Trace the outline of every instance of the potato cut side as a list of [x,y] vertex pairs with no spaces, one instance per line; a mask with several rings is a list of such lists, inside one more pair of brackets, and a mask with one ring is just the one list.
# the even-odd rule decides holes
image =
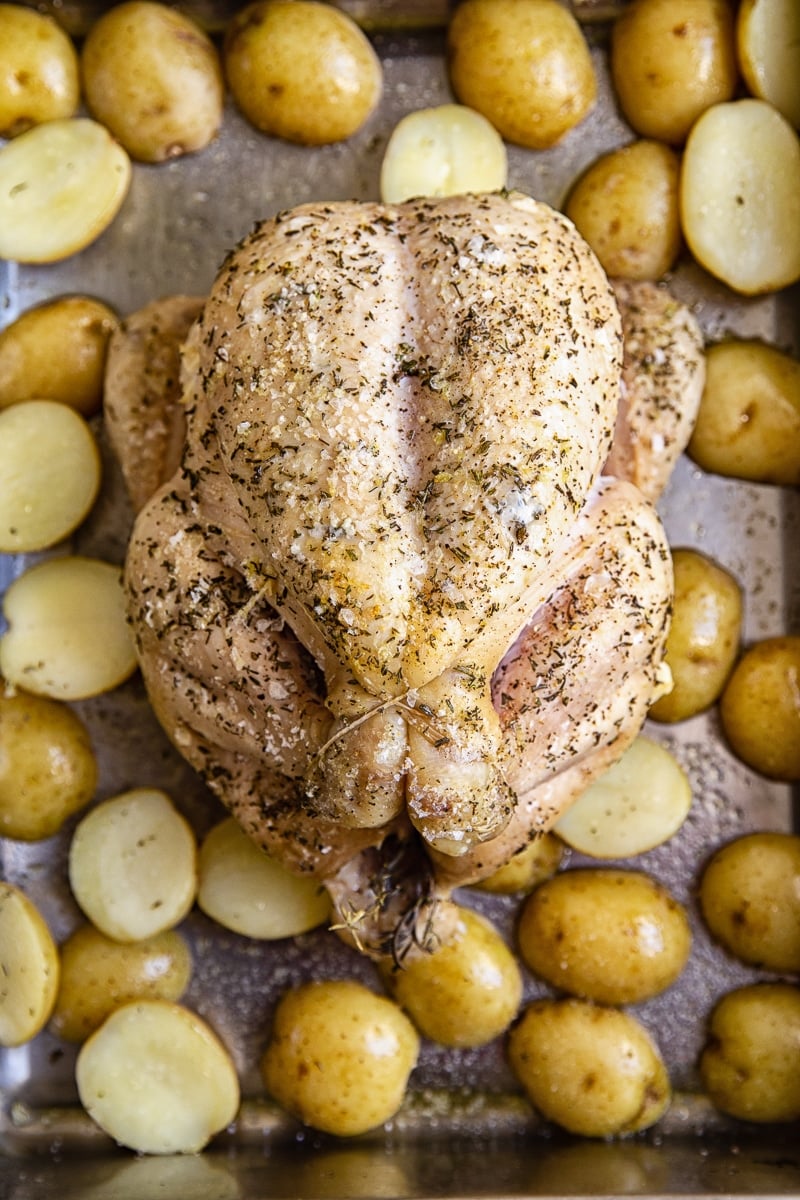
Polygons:
[[31,129],[0,149],[0,258],[26,263],[47,263],[67,258],[95,241],[116,216],[127,194],[131,177],[131,164],[127,154],[102,125],[88,118],[70,118],[46,122]]
[[199,907],[215,921],[225,927],[250,938],[271,940],[295,936],[319,926],[329,918],[331,908],[328,896],[317,880],[293,875],[252,842],[233,818],[226,818],[211,830],[204,840],[200,850],[198,900]]
[[0,1045],[10,1047],[26,1043],[44,1027],[54,1006],[59,982],[59,962],[57,948],[44,919],[32,901],[21,891],[9,883],[0,882]]
[[194,901],[197,885],[197,851],[193,831],[165,793],[156,789],[138,788],[109,799],[90,811],[76,827],[69,853],[69,881],[76,900],[91,922],[107,936],[123,942],[139,941],[176,926],[187,914]]
[[742,0],[738,11],[736,33],[739,62],[747,86],[753,95],[770,103],[797,128],[800,127],[800,6],[796,0]]
[[236,1070],[228,1051],[201,1017],[182,1006],[159,1000],[144,1000],[127,1004],[113,1013],[82,1047],[76,1063],[76,1079],[81,1103],[97,1124],[120,1144],[141,1153],[158,1154],[194,1153],[202,1149],[212,1137],[232,1122],[238,1110],[240,1094]]
[[399,203],[418,196],[443,196],[499,190],[507,186],[507,152],[501,136],[483,115],[464,105],[446,104],[438,107],[422,109],[408,114],[396,125],[387,145],[382,164],[380,183],[381,197],[385,203]]
[[19,576],[7,590],[3,609],[9,626],[0,639],[0,672],[9,683],[33,693],[63,700],[77,700],[107,692],[124,681],[136,667],[135,647],[126,621],[120,568],[99,560],[78,556],[63,556],[36,565]]
[[599,859],[625,858],[641,854],[669,840],[683,824],[691,807],[691,789],[687,776],[673,755],[662,745],[644,736],[638,736],[620,760],[590,786],[557,822],[555,832],[573,849]]
[[753,295],[783,288],[800,279],[800,140],[790,124],[768,103],[755,99],[746,99],[713,106],[697,121],[688,138],[683,159],[680,193],[681,224],[689,249],[702,266],[737,292]]
[[101,461],[95,438],[84,419],[69,406],[48,400],[29,400],[0,412],[0,553],[24,553],[44,549],[67,537],[87,516],[97,496],[101,478]]

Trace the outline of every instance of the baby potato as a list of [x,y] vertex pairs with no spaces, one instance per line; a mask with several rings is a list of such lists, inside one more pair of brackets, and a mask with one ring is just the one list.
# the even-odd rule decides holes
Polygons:
[[59,961],[57,948],[44,919],[36,906],[21,890],[6,882],[0,880],[0,1045],[8,1047],[20,1045],[32,1039],[46,1024],[55,1002],[59,977]]
[[724,733],[734,753],[751,768],[770,778],[790,782],[800,780],[800,636],[788,636],[763,639],[746,650],[734,669],[720,700],[720,714]]
[[1,3],[0,8],[0,138],[12,138],[34,125],[53,119],[70,117],[77,111],[80,95],[78,56],[71,39],[52,17],[17,4]]
[[743,77],[749,90],[755,97],[768,101],[796,128],[800,128],[800,9],[795,0],[741,0],[737,14],[736,31],[738,56]]
[[304,145],[318,145],[346,140],[361,128],[379,103],[383,84],[382,66],[368,38],[347,14],[317,0],[256,0],[237,12],[227,26],[223,50],[224,69],[233,98],[246,119],[262,132]]
[[111,7],[90,28],[80,56],[85,99],[91,114],[111,131],[132,158],[145,162],[157,163],[203,149],[214,138],[221,124],[225,88],[217,49],[201,27],[188,15],[154,0],[129,0]]
[[292,874],[251,840],[233,818],[225,818],[205,836],[200,849],[197,903],[206,914],[223,926],[250,938],[277,939],[295,936],[317,927],[329,918],[331,909],[329,897],[317,880]]
[[744,962],[775,972],[800,972],[800,837],[789,833],[761,832],[739,837],[716,852],[705,867],[700,881],[699,900],[702,913],[710,932],[728,951]]
[[726,476],[758,482],[792,486],[800,485],[800,362],[777,349],[757,340],[736,339],[708,346],[706,353],[706,381],[696,422],[687,450],[691,458],[705,470]]
[[135,646],[126,619],[120,569],[103,561],[80,556],[64,556],[44,561],[30,568],[12,582],[5,594],[4,613],[9,627],[0,637],[0,674],[11,684],[40,695],[63,700],[77,700],[104,693],[121,684],[136,668]]
[[98,769],[88,732],[79,717],[66,705],[22,692],[5,694],[0,690],[0,836],[26,841],[40,840],[55,835],[69,817],[86,806],[93,797],[97,781]]
[[456,918],[450,937],[431,950],[411,951],[397,967],[384,967],[382,973],[385,984],[425,1037],[442,1045],[454,1047],[471,1047],[484,1045],[505,1031],[517,1013],[522,993],[521,975],[515,957],[494,927],[482,916],[466,908],[454,906]]
[[748,296],[781,289],[800,279],[800,139],[790,124],[769,103],[754,99],[743,99],[710,107],[693,126],[684,151],[679,197],[682,230],[689,249],[700,265],[735,291]]
[[632,0],[612,25],[610,64],[614,89],[624,115],[631,127],[642,136],[681,145],[699,116],[713,105],[730,100],[738,83],[733,12],[727,0]]
[[581,28],[569,10],[555,0],[464,0],[453,12],[447,31],[447,53],[451,86],[459,101],[483,114],[506,140],[534,149],[544,149],[555,144],[584,119],[596,104],[597,84],[589,48]]
[[108,799],[91,810],[76,827],[69,850],[69,882],[76,901],[89,920],[107,936],[121,942],[138,942],[178,925],[191,909],[197,889],[197,850],[193,831],[165,793],[153,788],[137,788]]
[[60,948],[61,967],[59,988],[50,1022],[50,1030],[62,1039],[72,1042],[82,1042],[96,1030],[111,1013],[129,1001],[146,998],[178,1001],[188,986],[192,968],[191,956],[185,940],[175,931],[166,931],[138,942],[122,943],[111,939],[89,924],[78,928]]
[[785,983],[761,983],[742,987],[723,996],[711,1015],[707,1042],[700,1059],[700,1072],[705,1090],[717,1109],[738,1119],[758,1123],[794,1122],[800,1119],[800,989]]
[[692,796],[688,778],[674,757],[667,749],[651,739],[641,735],[635,739],[617,762],[585,790],[555,824],[555,832],[573,849],[599,859],[617,859],[641,854],[669,840],[683,823],[690,809]]
[[605,868],[581,868],[562,872],[538,887],[526,900],[520,912],[517,935],[520,953],[525,963],[541,978],[554,987],[586,999],[612,1005],[637,1003],[661,993],[678,978],[687,960],[692,938],[686,912],[664,887],[642,872]]
[[69,406],[51,400],[28,400],[0,411],[0,553],[27,553],[51,547],[74,531],[90,512],[99,491],[101,479],[101,460],[95,437],[83,417]]
[[381,199],[387,203],[398,203],[417,196],[441,196],[502,190],[507,183],[507,156],[505,144],[497,131],[481,114],[463,105],[447,104],[419,110],[402,117],[390,135],[381,165],[380,186]]
[[681,239],[678,204],[679,159],[675,151],[665,144],[649,140],[639,140],[603,155],[590,166],[572,187],[564,210],[594,251],[608,276],[639,280],[657,280],[672,267],[680,249]]
[[632,1133],[652,1126],[663,1114],[671,1101],[670,1079],[658,1049],[642,1025],[627,1013],[569,998],[558,1000],[541,1000],[531,1003],[509,1035],[508,1050],[509,1063],[535,1108],[546,1118],[570,1132],[587,1137],[608,1137]]
[[276,1008],[270,1039],[260,1065],[264,1082],[271,1095],[294,1116],[313,1128],[340,1136],[353,1136],[380,1126],[398,1112],[419,1053],[419,1038],[413,1026],[397,1004],[352,980],[330,980],[306,983],[286,992]]
[[116,314],[105,304],[89,296],[67,295],[28,309],[0,332],[0,409],[18,402],[39,398],[45,398],[67,404],[85,416],[90,416],[100,408],[103,395],[103,380],[107,348],[112,333],[119,323]]
[[234,1119],[239,1108],[240,1092],[236,1071],[229,1052],[206,1023],[188,1008],[159,999],[133,1001],[116,1010],[82,1046],[76,1062],[76,1079],[80,1101],[93,1120],[119,1144],[144,1154],[191,1154],[203,1149],[212,1136],[226,1128]]
[[738,652],[742,625],[742,595],[738,584],[726,570],[698,551],[681,547],[673,549],[674,593],[672,620],[666,643],[666,660],[673,678],[672,691],[658,699],[649,709],[649,716],[656,721],[671,723],[682,721],[711,707],[720,696],[733,667]]
[[563,843],[551,833],[545,833],[531,841],[491,875],[473,885],[476,889],[492,894],[511,895],[516,893],[529,892],[540,883],[555,874],[562,862],[564,851]]

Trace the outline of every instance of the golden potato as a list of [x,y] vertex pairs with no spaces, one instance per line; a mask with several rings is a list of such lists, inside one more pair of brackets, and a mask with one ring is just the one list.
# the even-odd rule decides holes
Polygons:
[[81,53],[82,79],[87,106],[93,115],[108,127],[128,153],[136,160],[155,163],[203,149],[214,138],[221,123],[225,88],[217,49],[199,25],[187,15],[155,0],[129,0],[111,7],[90,28]]
[[737,13],[736,34],[739,62],[746,85],[753,95],[770,103],[797,128],[800,128],[800,7],[795,0],[741,0]]
[[382,201],[392,204],[421,196],[444,196],[500,190],[507,185],[507,153],[505,144],[497,131],[485,117],[464,105],[446,104],[410,112],[402,117],[390,135],[381,164],[380,193]]
[[739,660],[721,697],[720,714],[724,733],[734,753],[746,764],[767,777],[787,781],[800,781],[800,636],[766,638],[752,645]]
[[412,1024],[396,1004],[352,980],[327,980],[300,985],[285,994],[276,1008],[270,1039],[260,1066],[267,1090],[287,1110],[308,1126],[341,1136],[353,1136],[379,1126],[391,1118],[400,1106],[419,1053],[419,1038]]
[[800,989],[785,983],[761,983],[743,987],[727,994],[719,1002],[711,1015],[708,1039],[700,1060],[700,1071],[704,1087],[716,1108],[738,1119],[759,1123],[790,1122],[800,1120]]
[[662,143],[649,140],[639,140],[601,156],[579,177],[569,194],[564,210],[594,251],[609,276],[639,280],[657,280],[671,268],[677,257],[681,243],[678,201],[679,159],[674,150]]
[[0,138],[15,137],[32,126],[49,120],[70,117],[77,111],[80,95],[78,55],[70,38],[52,17],[17,4],[1,3],[0,8]]
[[256,0],[236,13],[227,27],[223,50],[224,69],[233,98],[247,120],[262,132],[305,145],[317,145],[345,140],[360,129],[377,106],[381,96],[383,80],[382,66],[368,38],[348,15],[316,0]]
[[597,83],[589,49],[581,28],[569,10],[555,0],[464,0],[453,12],[447,32],[447,52],[451,85],[459,101],[483,114],[507,141],[540,150],[554,145],[585,118],[596,103]]
[[561,864],[564,854],[564,844],[551,833],[545,833],[531,841],[491,875],[473,885],[479,890],[494,894],[508,895],[530,891],[540,883],[555,874]]
[[431,950],[410,951],[398,966],[382,968],[384,981],[394,997],[410,1016],[421,1033],[430,1040],[452,1047],[467,1047],[483,1045],[504,1032],[516,1015],[522,995],[522,980],[516,959],[497,931],[485,918],[467,908],[458,908],[451,936]]
[[659,699],[649,709],[649,716],[658,721],[672,723],[682,721],[711,707],[719,698],[732,670],[739,649],[742,621],[742,593],[736,581],[726,570],[698,551],[687,548],[676,548],[672,552],[675,584],[672,620],[666,644],[666,660],[673,677],[673,690]]
[[689,456],[705,470],[726,476],[766,483],[795,486],[800,485],[800,361],[758,340],[737,339],[710,345],[706,352],[706,381],[695,426],[687,448]]
[[184,939],[175,931],[167,931],[138,942],[122,943],[111,939],[89,924],[78,928],[60,947],[61,968],[59,989],[50,1022],[52,1032],[69,1042],[82,1042],[96,1030],[111,1013],[130,1000],[151,998],[179,1001],[189,983],[192,967],[191,955]]
[[650,1127],[663,1115],[672,1097],[667,1071],[658,1049],[642,1025],[629,1014],[570,998],[559,1000],[538,1000],[529,1005],[509,1036],[508,1053],[510,1065],[530,1099],[542,1116],[572,1133],[589,1137],[606,1137],[630,1133]]
[[800,837],[788,833],[762,832],[742,836],[717,851],[706,865],[700,881],[699,900],[702,913],[710,932],[730,952],[743,961],[775,972],[800,972]]
[[4,881],[0,881],[0,1046],[18,1046],[32,1039],[46,1024],[56,999],[59,977],[59,960],[57,948],[44,918],[35,904],[23,891]]
[[682,143],[699,116],[711,106],[728,100],[733,96],[737,81],[734,21],[731,5],[725,0],[633,0],[615,21],[612,30],[610,61],[613,84],[624,115],[633,129],[642,136],[674,144]]
[[642,872],[605,868],[583,868],[564,871],[539,886],[526,900],[520,912],[517,935],[521,958],[540,978],[557,988],[580,997],[611,1005],[637,1003],[662,992],[678,978],[687,960],[691,944],[691,933],[686,912],[664,887]]
[[46,398],[67,404],[85,416],[95,413],[102,403],[104,370],[109,340],[118,323],[117,315],[103,302],[85,295],[67,295],[27,310],[0,332],[0,407],[36,398]]
[[66,705],[22,692],[4,694],[0,689],[0,835],[29,842],[53,836],[69,817],[87,805],[93,796],[97,781],[98,769],[88,732],[79,717]]

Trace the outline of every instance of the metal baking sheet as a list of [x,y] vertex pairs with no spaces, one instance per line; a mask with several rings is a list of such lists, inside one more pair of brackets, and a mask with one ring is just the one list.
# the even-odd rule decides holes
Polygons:
[[[238,1123],[217,1141],[224,1151],[238,1146],[237,1169],[227,1173],[215,1162],[150,1166],[143,1162],[96,1166],[113,1147],[76,1105],[73,1050],[44,1031],[32,1044],[0,1054],[0,1149],[10,1156],[44,1153],[41,1163],[11,1166],[6,1194],[18,1199],[54,1194],[47,1175],[49,1156],[78,1152],[84,1165],[60,1174],[59,1195],[128,1197],[158,1195],[530,1195],[694,1192],[780,1194],[800,1189],[800,1163],[783,1142],[758,1141],[747,1171],[739,1170],[749,1151],[732,1155],[730,1137],[754,1132],[729,1126],[699,1097],[696,1064],[709,1011],[719,994],[765,975],[735,962],[712,943],[696,916],[695,890],[700,864],[717,845],[749,829],[792,829],[794,793],[745,769],[724,748],[713,712],[675,727],[652,725],[647,731],[675,752],[693,783],[693,807],[686,824],[670,843],[627,863],[650,871],[687,905],[694,923],[694,950],[683,976],[666,994],[632,1009],[662,1046],[677,1093],[674,1105],[654,1135],[605,1153],[601,1147],[557,1151],[514,1086],[499,1042],[479,1051],[453,1051],[425,1044],[409,1100],[377,1148],[373,1137],[348,1152],[328,1147],[330,1175],[293,1160],[289,1149],[302,1133],[264,1097],[257,1068],[273,1004],[287,986],[314,974],[342,974],[374,981],[371,966],[324,930],[286,943],[253,942],[226,932],[195,911],[182,927],[192,947],[196,972],[184,1001],[211,1021],[233,1053],[246,1097]],[[307,150],[257,134],[229,105],[220,138],[198,155],[157,166],[135,165],[131,190],[118,219],[95,244],[66,262],[35,268],[0,262],[0,325],[41,301],[72,291],[96,295],[125,315],[162,294],[206,292],[225,254],[259,219],[295,204],[321,199],[376,198],[382,153],[395,122],[408,111],[451,100],[440,31],[375,36],[385,70],[384,102],[360,133],[345,143]],[[746,595],[745,640],[800,629],[800,492],[709,477],[683,459],[659,507],[672,543],[709,552],[741,581]],[[167,743],[151,715],[137,676],[115,693],[75,705],[89,727],[100,762],[99,800],[129,787],[150,784],[165,788],[202,834],[223,813]],[[595,111],[554,150],[536,153],[509,146],[509,184],[558,207],[574,177],[600,153],[632,138],[617,111],[608,80],[602,28],[590,31],[601,96]],[[795,291],[751,300],[738,299],[684,259],[669,280],[673,292],[691,304],[709,340],[730,333],[763,338],[786,349],[800,349],[800,307]],[[73,822],[58,836],[38,844],[0,842],[0,874],[23,887],[43,911],[58,941],[65,939],[81,918],[66,886],[66,854]],[[104,448],[105,488],[87,524],[52,553],[79,552],[121,562],[131,516],[114,462]],[[492,1169],[464,1171],[464,1154],[442,1168],[442,1145],[488,1137],[512,1139]],[[463,892],[462,900],[484,910],[511,938],[517,901]],[[680,1174],[653,1155],[658,1140],[676,1141],[702,1134]],[[282,1183],[250,1187],[247,1164],[259,1161],[267,1148]],[[728,1179],[700,1169],[716,1136],[727,1138]],[[36,558],[0,558],[0,589]],[[527,998],[547,991],[528,975]],[[516,1139],[534,1136],[538,1146],[520,1151]],[[432,1149],[421,1158],[413,1148],[420,1138]]]

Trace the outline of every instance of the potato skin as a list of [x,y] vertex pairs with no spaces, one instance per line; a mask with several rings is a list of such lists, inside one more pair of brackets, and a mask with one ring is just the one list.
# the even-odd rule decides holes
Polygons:
[[700,880],[699,901],[704,920],[713,936],[732,954],[747,963],[775,972],[800,972],[800,836],[775,832],[760,832],[743,836],[720,848],[707,863]]
[[673,676],[673,690],[650,706],[649,715],[654,720],[669,723],[680,722],[710,708],[720,696],[733,668],[739,648],[742,622],[742,595],[738,584],[726,570],[698,551],[680,547],[673,550],[674,592],[672,621],[666,644],[666,659]]
[[730,99],[734,95],[737,79],[733,12],[728,0],[634,0],[617,19],[612,29],[610,65],[614,87],[624,115],[633,129],[641,136],[681,145],[697,118],[710,106]]
[[531,841],[488,877],[472,885],[478,890],[493,894],[506,895],[529,892],[558,870],[564,855],[564,846],[561,840],[551,833],[545,833]]
[[663,1114],[671,1099],[670,1081],[657,1047],[640,1023],[627,1013],[569,998],[560,1000],[538,1000],[528,1007],[508,1038],[509,1063],[530,1099],[543,1116],[575,1134],[590,1137],[606,1137],[634,1132],[652,1126]]
[[17,4],[0,3],[0,138],[11,138],[44,121],[70,117],[77,111],[80,95],[80,82],[78,56],[71,40],[52,17]]
[[737,663],[720,699],[720,715],[724,733],[734,753],[746,764],[767,777],[788,782],[800,780],[800,635],[763,639],[748,648]]
[[691,944],[690,928],[684,908],[657,882],[642,872],[609,868],[581,868],[564,871],[543,884],[528,897],[520,912],[517,935],[521,957],[534,973],[554,987],[585,999],[612,1005],[637,1003],[659,994],[677,979],[687,960]]
[[555,0],[464,0],[454,11],[447,31],[447,52],[451,85],[459,101],[483,114],[506,140],[535,150],[553,146],[586,117],[596,103],[597,85],[590,53],[583,32],[572,14]]
[[706,353],[706,382],[696,423],[687,449],[691,458],[705,470],[726,476],[758,482],[794,486],[800,484],[800,362],[777,349],[756,340],[735,340],[708,346]]

